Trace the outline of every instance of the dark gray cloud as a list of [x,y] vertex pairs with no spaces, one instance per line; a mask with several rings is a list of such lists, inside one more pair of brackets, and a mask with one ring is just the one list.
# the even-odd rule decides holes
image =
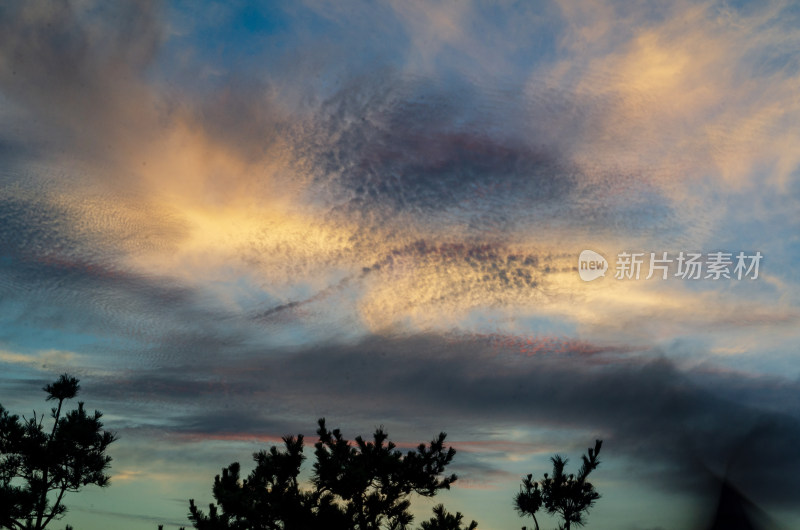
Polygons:
[[84,148],[102,151],[112,142],[111,131],[122,131],[135,125],[137,112],[129,99],[136,90],[136,81],[153,59],[161,41],[162,29],[158,16],[158,3],[152,1],[100,3],[80,6],[68,0],[53,2],[5,1],[0,8],[0,88],[5,95],[29,110],[33,118],[53,128],[50,139],[66,140],[65,134]]
[[[572,148],[603,106],[594,101],[581,101],[575,94],[539,87],[533,96],[518,86],[506,89],[470,84],[462,80],[438,80],[422,77],[407,77],[388,70],[381,75],[353,79],[317,109],[298,156],[304,161],[311,160],[316,181],[310,191],[336,214],[355,215],[362,223],[382,223],[401,214],[411,214],[415,221],[435,222],[439,228],[455,225],[469,228],[476,233],[498,234],[523,226],[553,222],[576,226],[643,228],[650,227],[673,215],[669,204],[640,176],[608,172],[589,175],[572,161]],[[599,198],[623,193],[627,198],[626,204],[610,213]]]
[[456,206],[462,202],[497,193],[520,194],[533,203],[562,198],[575,184],[550,139],[534,138],[529,142],[514,133],[525,126],[507,110],[522,103],[520,96],[490,109],[477,93],[470,94],[462,87],[436,87],[422,81],[410,84],[390,75],[383,86],[375,86],[375,80],[364,79],[345,89],[323,106],[324,127],[332,148],[323,154],[322,178],[338,177],[338,182],[353,194],[352,202],[377,202],[382,207],[418,209],[425,211]]
[[[196,404],[195,411],[174,417],[166,431],[174,433],[220,435],[226,433],[279,434],[302,432],[311,435],[316,418],[323,416],[344,428],[378,419],[394,434],[404,425],[406,437],[427,436],[442,429],[455,434],[481,429],[555,427],[593,431],[606,440],[606,455],[631,457],[638,467],[629,478],[674,491],[707,492],[710,476],[726,474],[736,487],[764,506],[792,506],[799,483],[800,459],[794,449],[800,441],[800,419],[792,409],[767,411],[747,404],[767,392],[797,396],[799,384],[783,381],[748,383],[745,377],[705,375],[701,386],[694,381],[695,374],[681,370],[665,359],[639,360],[613,354],[544,354],[532,357],[486,349],[481,343],[423,336],[391,339],[374,337],[355,344],[326,346],[290,352],[268,352],[210,369],[202,360],[171,372],[143,373],[93,382],[95,395],[125,397],[129,403],[159,401]],[[729,396],[732,387],[737,389],[735,400]]]

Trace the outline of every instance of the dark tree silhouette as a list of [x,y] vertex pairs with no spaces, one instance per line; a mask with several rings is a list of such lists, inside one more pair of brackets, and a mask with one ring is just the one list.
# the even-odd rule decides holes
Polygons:
[[327,520],[326,526],[330,528],[343,528],[344,515],[328,495],[302,491],[299,486],[298,477],[303,460],[303,436],[284,437],[284,450],[280,451],[274,446],[268,451],[260,451],[253,455],[257,467],[244,479],[240,479],[240,464],[234,463],[222,470],[222,474],[216,476],[212,492],[217,504],[210,504],[207,516],[191,499],[189,517],[195,528],[202,530],[239,529],[293,529],[323,527],[318,524],[323,518]]
[[48,433],[44,423],[44,415],[33,414],[33,418],[27,419],[12,415],[0,405],[0,527],[12,529],[42,530],[54,519],[60,519],[68,509],[62,502],[66,492],[77,492],[87,485],[93,484],[103,487],[109,484],[109,476],[105,474],[112,459],[106,454],[107,447],[116,439],[115,435],[102,429],[101,413],[88,414],[80,401],[77,408],[62,415],[64,402],[77,396],[80,386],[77,379],[65,374],[42,389],[47,393],[47,401],[57,401],[57,406],[51,409],[52,424]]
[[447,512],[442,504],[440,504],[433,508],[434,516],[429,520],[421,523],[420,530],[476,530],[477,524],[474,520],[466,527],[462,527],[461,523],[464,516],[459,512],[453,515]]
[[[241,529],[296,530],[311,528],[325,528],[331,530],[398,530],[410,528],[412,516],[409,510],[411,493],[431,497],[442,489],[447,489],[457,479],[456,475],[443,476],[446,467],[453,459],[456,450],[444,446],[445,434],[441,434],[429,444],[421,444],[414,450],[403,453],[391,442],[383,428],[377,428],[370,443],[359,436],[352,442],[346,440],[338,429],[328,430],[324,419],[320,419],[311,487],[305,490],[300,487],[298,477],[304,459],[302,435],[285,437],[282,451],[276,447],[253,454],[256,466],[246,479],[240,479],[240,464],[233,463],[214,479],[213,494],[217,504],[210,504],[207,515],[191,499],[189,518],[196,529],[203,530]],[[431,520],[422,524],[425,530],[461,530],[461,514],[450,515],[441,508]],[[477,525],[473,523],[467,530],[473,530]]]
[[581,526],[585,524],[585,515],[600,496],[591,483],[587,481],[589,475],[599,464],[598,456],[603,442],[597,439],[594,449],[588,448],[588,455],[582,455],[582,465],[577,474],[566,474],[564,470],[567,460],[558,455],[551,458],[553,469],[552,477],[545,473],[544,478],[534,482],[530,474],[523,478],[519,493],[515,496],[514,503],[517,511],[521,517],[528,515],[533,518],[536,530],[540,528],[535,514],[542,506],[550,515],[557,514],[562,520],[558,529],[570,530],[572,525]]

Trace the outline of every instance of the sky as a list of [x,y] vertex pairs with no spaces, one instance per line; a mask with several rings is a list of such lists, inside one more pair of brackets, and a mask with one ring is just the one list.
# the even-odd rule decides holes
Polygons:
[[[439,502],[492,530],[530,525],[512,510],[522,475],[545,473],[555,452],[578,462],[580,454],[602,438],[601,465],[591,478],[602,497],[587,517],[592,530],[701,529],[717,505],[714,477],[725,477],[780,528],[800,527],[800,365],[797,350],[800,316],[800,8],[796,2],[453,1],[119,2],[79,1],[4,1],[0,7],[0,404],[18,414],[49,409],[40,388],[65,371],[81,379],[81,397],[120,438],[111,447],[111,485],[66,496],[67,522],[82,530],[187,526],[188,498],[210,503],[214,475],[234,460],[251,470],[251,453],[300,432],[313,442],[318,417],[351,438],[382,426],[405,448],[445,431],[457,454],[450,469],[460,476],[450,492],[412,502],[419,522]],[[586,282],[578,258],[587,249],[607,262],[605,274]],[[699,253],[700,278],[683,274],[679,258]],[[643,260],[639,279],[625,267],[625,254]],[[647,279],[655,258],[673,260]],[[758,269],[735,270],[739,253]],[[713,274],[714,253],[723,263],[724,274]]]

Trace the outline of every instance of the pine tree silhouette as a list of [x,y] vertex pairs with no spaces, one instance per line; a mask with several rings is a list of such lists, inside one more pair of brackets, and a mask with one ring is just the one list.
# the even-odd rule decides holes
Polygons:
[[570,530],[572,525],[581,526],[585,524],[585,515],[600,496],[592,484],[587,481],[589,474],[600,465],[598,457],[603,441],[597,440],[593,449],[589,448],[587,454],[582,456],[582,465],[577,474],[566,474],[564,470],[568,460],[558,455],[552,457],[553,470],[552,476],[545,472],[544,478],[538,481],[533,481],[531,473],[523,478],[519,493],[514,498],[515,508],[521,517],[529,516],[533,518],[536,530],[540,530],[536,514],[542,506],[548,514],[557,514],[562,520],[559,526],[559,530]]
[[47,401],[57,401],[57,406],[51,409],[52,425],[47,433],[44,423],[44,415],[34,414],[33,418],[27,419],[12,415],[0,405],[0,527],[12,529],[42,530],[52,521],[62,518],[67,509],[63,502],[66,492],[79,492],[84,487],[91,484],[106,487],[111,477],[105,474],[112,459],[106,453],[108,446],[116,439],[115,435],[102,429],[101,412],[95,411],[92,415],[86,412],[83,402],[79,402],[77,408],[62,414],[65,401],[76,397],[80,389],[79,380],[65,374],[42,389],[47,393]]
[[[344,438],[339,429],[328,430],[324,418],[319,420],[311,486],[305,489],[301,488],[298,478],[304,458],[302,435],[284,437],[282,451],[275,447],[253,454],[256,468],[245,478],[240,478],[240,465],[234,462],[215,478],[212,494],[217,502],[210,505],[206,514],[191,499],[189,518],[197,530],[303,530],[313,528],[325,528],[329,530],[399,530],[411,528],[410,498],[412,494],[431,497],[443,489],[448,489],[457,479],[455,474],[443,475],[455,455],[455,449],[444,445],[446,434],[442,433],[428,444],[419,444],[415,450],[400,452],[382,428],[376,429],[370,442],[359,436],[352,442]],[[441,505],[436,507],[432,520],[423,523],[423,530],[462,530],[460,513],[448,514]],[[473,530],[478,526],[474,521],[466,530]]]

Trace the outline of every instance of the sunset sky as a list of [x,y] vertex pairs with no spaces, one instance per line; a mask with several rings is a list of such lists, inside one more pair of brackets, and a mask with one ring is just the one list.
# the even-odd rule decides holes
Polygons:
[[[317,417],[352,438],[381,426],[404,448],[445,432],[458,453],[451,468],[460,478],[449,493],[412,501],[419,523],[439,501],[488,530],[517,529],[527,524],[511,506],[523,475],[548,472],[550,455],[561,452],[573,465],[597,437],[604,441],[601,467],[591,477],[602,497],[587,517],[591,530],[700,529],[718,502],[710,477],[724,475],[783,528],[800,528],[800,9],[796,2],[448,1],[125,2],[20,0],[0,3],[0,404],[18,414],[50,409],[40,388],[65,371],[80,378],[86,407],[103,411],[106,426],[120,437],[110,448],[112,485],[66,496],[67,522],[81,530],[178,528],[187,525],[188,498],[209,504],[214,475],[234,460],[251,470],[251,454],[288,434],[305,433],[311,461]],[[731,254],[730,278],[681,278],[675,260],[666,274],[646,279],[650,254]],[[606,276],[587,283],[579,277],[578,255],[592,249],[609,261]],[[640,279],[614,278],[622,252],[645,254]],[[757,278],[733,274],[737,253],[761,256]]]

